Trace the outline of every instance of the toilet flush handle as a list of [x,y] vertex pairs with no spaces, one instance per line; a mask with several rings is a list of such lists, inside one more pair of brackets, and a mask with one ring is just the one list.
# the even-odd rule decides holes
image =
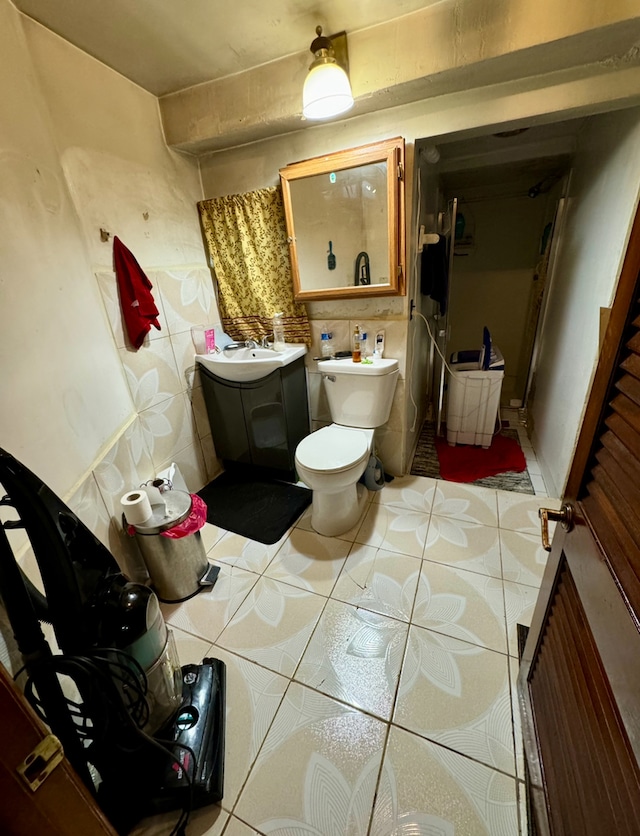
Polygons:
[[330,381],[335,383],[336,379],[335,375],[327,374],[321,374],[322,378]]

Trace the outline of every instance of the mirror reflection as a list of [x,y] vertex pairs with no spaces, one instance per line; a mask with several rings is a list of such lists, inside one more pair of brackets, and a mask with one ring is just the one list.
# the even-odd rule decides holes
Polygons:
[[290,165],[280,171],[282,183],[296,299],[319,299],[347,296],[399,294],[404,291],[402,202],[400,196],[402,183],[403,140],[390,140],[385,142]]

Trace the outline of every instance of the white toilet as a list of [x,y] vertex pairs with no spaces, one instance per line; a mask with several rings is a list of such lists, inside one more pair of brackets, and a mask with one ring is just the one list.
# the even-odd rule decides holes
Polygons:
[[314,530],[323,535],[335,536],[347,531],[358,521],[366,499],[366,488],[357,482],[365,471],[373,449],[374,428],[383,425],[389,418],[399,370],[396,359],[375,359],[372,364],[353,363],[350,359],[322,361],[320,368],[333,424],[315,431],[300,442],[296,448],[295,459],[299,479],[313,491],[311,524]]

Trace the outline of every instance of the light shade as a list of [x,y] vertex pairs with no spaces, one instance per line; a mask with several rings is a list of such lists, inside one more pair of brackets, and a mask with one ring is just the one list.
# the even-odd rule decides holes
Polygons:
[[349,80],[344,70],[336,63],[324,63],[312,68],[307,75],[303,89],[303,115],[309,119],[323,119],[332,117],[347,111],[352,107],[354,103]]

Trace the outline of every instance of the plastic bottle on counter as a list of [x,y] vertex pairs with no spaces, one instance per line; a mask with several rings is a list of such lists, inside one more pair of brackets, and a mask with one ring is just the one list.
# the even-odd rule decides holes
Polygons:
[[283,317],[282,312],[276,312],[273,317],[273,349],[276,351],[285,351],[285,337]]
[[361,335],[361,357],[363,361],[367,360],[371,357],[372,353],[371,342],[368,336],[368,333],[363,331]]
[[359,325],[356,325],[354,329],[352,341],[352,362],[360,363],[362,359],[361,350],[362,334]]
[[324,358],[329,358],[333,356],[333,349],[332,334],[326,325],[323,325],[321,335],[321,356]]

